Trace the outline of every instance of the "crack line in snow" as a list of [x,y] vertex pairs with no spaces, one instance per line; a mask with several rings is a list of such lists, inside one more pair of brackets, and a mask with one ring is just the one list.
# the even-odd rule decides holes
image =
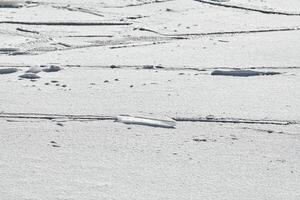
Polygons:
[[[34,53],[56,51],[61,51],[77,49],[96,47],[107,46],[112,46],[111,49],[117,48],[119,47],[112,47],[115,46],[134,47],[143,46],[143,44],[138,42],[152,42],[151,45],[157,45],[166,43],[167,41],[178,40],[182,40],[195,39],[199,37],[209,36],[228,35],[246,34],[263,33],[273,32],[294,31],[299,31],[300,27],[295,27],[291,28],[267,29],[250,30],[234,31],[208,32],[206,33],[198,33],[176,34],[166,34],[155,31],[150,29],[142,28],[134,28],[133,30],[145,31],[161,35],[156,37],[147,36],[139,37],[130,37],[114,40],[97,41],[87,45],[69,45],[62,48],[55,48],[45,49],[41,51],[35,48],[31,49],[27,49],[28,53],[32,52]],[[128,25],[132,23],[128,23],[98,22],[27,22],[5,21],[0,21],[0,23],[17,23],[15,24],[23,23],[33,25],[54,25],[79,26],[112,25]]]
[[139,47],[150,46],[159,44],[163,44],[168,43],[163,41],[159,41],[157,42],[146,43],[138,44],[128,44],[126,45],[112,46],[108,48],[113,49],[117,49],[124,48]]
[[185,37],[200,36],[220,35],[229,35],[246,34],[261,33],[276,32],[295,31],[299,31],[300,29],[300,27],[295,27],[291,28],[287,28],[269,29],[264,29],[250,30],[232,31],[225,31],[215,32],[199,33],[195,33],[177,34],[170,34],[160,33],[160,32],[145,28],[135,28],[134,30],[144,31],[154,33],[162,36],[177,37],[182,37],[182,38],[179,39],[187,39],[183,37]]
[[57,6],[53,5],[52,7],[58,9],[63,9],[65,10],[78,12],[85,13],[92,15],[99,16],[99,17],[103,17],[105,16],[95,11],[90,10],[85,8],[75,7],[70,7],[70,5],[64,6]]
[[27,33],[39,34],[39,32],[38,31],[34,31],[26,29],[20,28],[16,28],[17,31],[19,31]]
[[295,121],[281,120],[262,120],[252,119],[234,118],[211,118],[195,117],[197,118],[189,117],[175,117],[174,120],[178,122],[205,122],[224,123],[245,124],[261,124],[280,125],[285,125],[296,124],[299,123]]
[[[0,112],[0,118],[8,119],[10,118],[33,119],[56,120],[61,120],[82,121],[82,120],[89,121],[115,120],[118,118],[114,116],[96,115],[75,115],[53,114],[31,113],[6,113],[2,112],[1,114]],[[220,123],[243,124],[259,124],[280,125],[284,125],[299,124],[300,122],[295,120],[270,120],[262,119],[264,120],[256,119],[233,118],[218,118],[212,117],[214,118],[198,117],[170,117],[177,122],[198,122],[198,123],[202,122],[207,123],[205,122],[216,123]]]
[[265,14],[281,15],[292,16],[300,16],[300,13],[291,13],[275,11],[271,11],[259,9],[245,7],[236,5],[232,5],[228,4],[214,2],[203,0],[193,0],[195,1],[206,4],[228,8],[230,8],[242,10],[257,12]]
[[117,26],[132,25],[132,23],[124,22],[76,22],[70,21],[58,22],[60,21],[54,22],[38,22],[20,21],[0,21],[0,24],[10,24],[29,25],[38,25],[57,26]]
[[[292,28],[270,29],[251,30],[237,31],[214,32],[202,33],[175,34],[164,34],[150,29],[142,28],[136,28],[133,30],[137,30],[155,33],[162,37],[130,37],[119,40],[100,41],[92,44],[86,45],[75,45],[70,47],[58,48],[47,49],[43,51],[41,51],[38,49],[34,49],[28,50],[28,54],[30,52],[38,53],[41,52],[60,51],[87,48],[95,47],[99,47],[121,45],[131,45],[131,47],[135,47],[140,46],[136,41],[143,42],[156,42],[151,45],[157,45],[162,44],[168,41],[177,40],[186,40],[205,36],[232,35],[243,34],[266,33],[272,32],[295,31],[299,31],[300,27],[296,27]],[[75,25],[78,23],[81,27],[87,25],[87,23],[73,22],[71,23]],[[64,25],[64,22],[52,22],[49,24],[54,23],[53,25]],[[100,22],[99,25],[108,25],[111,23],[106,23]],[[91,25],[96,25],[98,22],[91,22]],[[39,22],[45,25],[50,22]],[[121,23],[119,24],[125,25],[131,23]],[[117,25],[118,23],[112,23],[112,25]],[[65,25],[71,25],[70,23]],[[34,22],[28,22],[31,23],[36,23]],[[0,22],[0,24],[4,22]]]
[[262,132],[270,134],[275,134],[284,135],[295,136],[299,136],[299,134],[294,134],[282,131],[278,131],[267,129],[252,128],[248,127],[241,127],[243,128],[239,128],[245,130],[250,130],[258,132]]
[[116,120],[116,117],[107,116],[95,115],[72,115],[54,114],[50,114],[32,113],[0,113],[0,118],[13,118],[32,119],[36,119],[55,120],[63,119],[74,120]]
[[70,47],[66,47],[61,49],[57,48],[49,49],[42,51],[38,49],[33,48],[28,50],[28,52],[39,53],[44,52],[63,51],[70,50],[87,48],[98,47],[113,47],[110,49],[112,49],[116,46],[120,46],[120,45],[124,46],[129,45],[128,47],[134,47],[143,46],[143,42],[151,42],[151,45],[158,45],[166,43],[175,38],[169,37],[130,37],[126,38],[113,40],[104,40],[94,41],[93,43],[86,45],[74,45]]
[[68,35],[63,37],[76,38],[103,38],[101,37],[108,38],[112,38],[115,36],[111,35]]
[[173,0],[153,0],[155,1],[144,2],[136,4],[130,4],[122,6],[104,6],[104,8],[120,8],[133,7],[146,5],[158,3],[162,3],[171,1],[175,1]]
[[[68,64],[66,65],[61,65],[61,67],[66,68],[86,68],[107,69],[114,69],[114,70],[118,69],[139,70],[151,70],[172,71],[196,71],[201,72],[217,70],[221,69],[226,70],[271,70],[269,69],[278,70],[299,70],[300,68],[300,67],[295,66],[287,67],[269,67],[265,66],[257,67],[207,67],[187,66],[183,66],[171,67],[159,65],[146,64],[142,65],[89,65],[84,65]],[[0,64],[0,69],[3,68],[11,68],[9,67],[18,68],[27,68],[31,66],[31,64]],[[41,65],[43,64],[42,62]]]

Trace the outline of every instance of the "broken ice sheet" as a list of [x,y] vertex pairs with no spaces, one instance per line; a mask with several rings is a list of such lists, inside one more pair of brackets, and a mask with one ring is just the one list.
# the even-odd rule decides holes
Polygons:
[[176,121],[172,119],[168,118],[163,118],[165,119],[159,118],[145,117],[141,117],[125,115],[120,115],[118,116],[116,121],[119,122],[126,124],[132,124],[148,126],[166,128],[175,128],[176,126]]

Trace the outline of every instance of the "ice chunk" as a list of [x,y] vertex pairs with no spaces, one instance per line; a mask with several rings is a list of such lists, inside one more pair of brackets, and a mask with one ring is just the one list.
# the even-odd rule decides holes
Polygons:
[[34,73],[26,73],[24,74],[19,76],[20,78],[31,79],[37,79],[41,77],[39,76]]
[[235,76],[246,77],[251,76],[268,75],[274,75],[281,74],[278,72],[264,72],[248,70],[238,70],[226,71],[220,70],[216,70],[212,72],[211,75],[215,75],[230,76]]
[[34,74],[41,72],[42,70],[40,66],[32,66],[29,68],[30,69],[25,72],[28,73],[36,73]]
[[16,68],[2,68],[4,69],[0,69],[0,74],[8,74],[17,72],[19,70]]
[[45,72],[56,72],[61,70],[61,67],[54,65],[49,65],[51,66],[47,66],[42,70]]
[[140,125],[157,127],[168,128],[175,128],[176,124],[176,121],[172,119],[168,118],[164,119],[153,118],[149,117],[141,117],[125,115],[121,115],[119,116],[118,116],[116,121],[119,122],[126,124],[135,124]]

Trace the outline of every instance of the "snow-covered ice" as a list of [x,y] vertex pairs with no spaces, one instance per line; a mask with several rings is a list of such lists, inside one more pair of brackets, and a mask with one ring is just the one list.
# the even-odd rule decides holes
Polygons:
[[293,200],[300,199],[300,146],[299,142],[300,130],[300,1],[296,0],[140,0],[60,0],[14,1],[0,1],[0,200],[81,199],[87,200],[106,199],[144,200],[173,199],[183,200],[198,199],[284,199]]

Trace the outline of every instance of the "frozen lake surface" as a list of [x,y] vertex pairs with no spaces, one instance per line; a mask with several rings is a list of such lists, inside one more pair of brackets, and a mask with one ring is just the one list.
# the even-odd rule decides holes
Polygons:
[[104,199],[147,200],[170,199],[186,200],[195,199],[286,199],[293,200],[300,199],[300,83],[300,0],[136,0],[87,0],[81,1],[67,0],[13,1],[0,0],[0,199],[7,200],[50,200]]

